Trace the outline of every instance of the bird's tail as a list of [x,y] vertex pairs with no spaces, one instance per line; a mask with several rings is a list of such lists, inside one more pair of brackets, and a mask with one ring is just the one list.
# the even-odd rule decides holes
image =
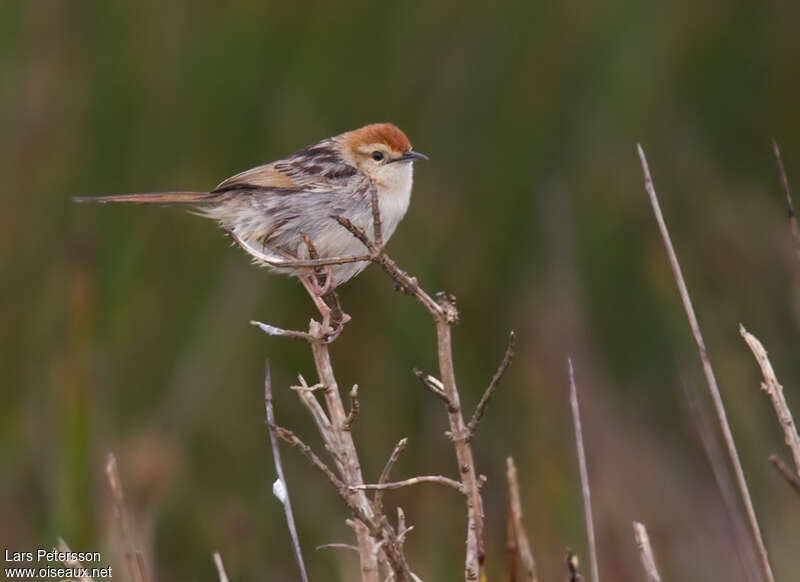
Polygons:
[[74,197],[73,201],[79,203],[118,203],[141,204],[160,204],[164,205],[185,204],[194,204],[192,205],[211,203],[216,201],[220,198],[220,193],[198,192],[160,192],[156,193],[144,193],[90,197]]

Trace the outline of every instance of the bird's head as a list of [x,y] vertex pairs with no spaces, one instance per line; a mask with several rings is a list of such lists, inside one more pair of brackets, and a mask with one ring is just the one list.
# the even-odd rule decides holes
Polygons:
[[399,128],[389,123],[379,123],[365,126],[341,135],[338,139],[344,158],[361,172],[380,185],[392,188],[399,183],[410,179],[412,162],[419,159],[429,159],[425,155],[413,151],[407,137]]

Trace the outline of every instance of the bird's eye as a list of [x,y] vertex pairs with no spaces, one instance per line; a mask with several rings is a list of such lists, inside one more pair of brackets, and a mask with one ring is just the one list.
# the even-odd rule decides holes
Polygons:
[[384,155],[382,152],[378,151],[374,151],[372,154],[372,159],[376,161],[380,161],[384,159]]

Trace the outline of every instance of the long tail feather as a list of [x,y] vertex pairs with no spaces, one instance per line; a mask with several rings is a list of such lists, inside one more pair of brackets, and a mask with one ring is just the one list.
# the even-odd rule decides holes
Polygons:
[[73,201],[79,203],[110,203],[153,204],[162,204],[166,205],[179,204],[200,204],[213,202],[219,198],[219,194],[204,192],[161,192],[157,193],[131,194],[93,197],[74,197]]

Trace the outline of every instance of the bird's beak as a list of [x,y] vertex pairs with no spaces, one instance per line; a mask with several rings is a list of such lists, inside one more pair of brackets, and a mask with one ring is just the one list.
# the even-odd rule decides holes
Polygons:
[[409,151],[404,153],[399,157],[394,159],[389,163],[398,162],[409,161],[413,161],[418,159],[425,160],[429,159],[427,155],[413,151]]

